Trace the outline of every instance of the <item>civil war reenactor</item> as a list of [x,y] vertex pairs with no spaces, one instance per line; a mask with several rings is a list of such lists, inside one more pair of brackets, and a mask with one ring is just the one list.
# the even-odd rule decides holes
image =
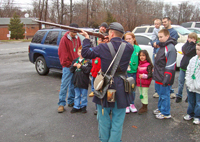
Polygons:
[[[109,25],[108,30],[108,38],[113,47],[112,49],[116,52],[117,52],[121,44],[124,43],[125,47],[120,61],[117,69],[114,75],[112,81],[113,81],[109,86],[107,90],[112,89],[116,90],[115,97],[115,102],[108,102],[107,98],[109,93],[106,93],[104,97],[100,99],[95,95],[93,99],[93,102],[97,104],[97,108],[98,112],[97,114],[97,118],[99,125],[99,135],[100,141],[105,142],[120,142],[121,140],[122,133],[123,129],[123,124],[126,112],[126,107],[130,105],[130,103],[134,100],[133,95],[129,95],[126,91],[125,93],[124,80],[119,76],[123,75],[127,76],[126,75],[127,68],[129,64],[130,59],[134,49],[131,44],[123,40],[122,39],[124,33],[124,29],[122,25],[118,22],[114,22]],[[93,59],[97,57],[101,58],[101,68],[102,72],[106,72],[113,59],[113,57],[109,49],[108,43],[102,43],[95,47],[91,47],[91,44],[89,39],[89,35],[84,31],[83,30],[81,34],[86,38],[83,40],[83,44],[82,55],[84,58]],[[109,114],[111,109],[112,113],[112,119],[111,121]],[[111,69],[108,72],[108,74],[112,74]]]

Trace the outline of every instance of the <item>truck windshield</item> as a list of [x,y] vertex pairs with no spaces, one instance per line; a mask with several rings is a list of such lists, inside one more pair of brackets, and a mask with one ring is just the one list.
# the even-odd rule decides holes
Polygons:
[[188,35],[188,34],[192,32],[187,29],[183,27],[173,27],[176,31],[182,35]]

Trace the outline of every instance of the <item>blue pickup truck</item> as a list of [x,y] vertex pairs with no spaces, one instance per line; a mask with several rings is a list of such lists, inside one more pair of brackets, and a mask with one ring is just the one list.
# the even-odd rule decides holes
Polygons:
[[[38,74],[41,75],[46,75],[48,74],[50,69],[53,71],[60,72],[62,72],[62,67],[59,60],[58,54],[58,50],[59,44],[61,39],[67,31],[68,30],[58,29],[40,29],[42,30],[38,30],[34,36],[29,46],[29,52],[28,56],[31,63],[35,63],[35,68]],[[82,35],[78,34],[78,35],[80,38],[82,42],[84,38]]]

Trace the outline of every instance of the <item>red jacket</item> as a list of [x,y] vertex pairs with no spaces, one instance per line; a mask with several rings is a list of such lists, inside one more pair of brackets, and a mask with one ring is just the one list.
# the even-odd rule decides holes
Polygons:
[[[101,59],[98,57],[94,58],[96,59],[92,59],[92,67],[91,71],[90,71],[93,77],[96,78],[96,77],[98,73],[101,68]],[[99,63],[95,63],[95,60],[99,61],[97,62]]]
[[137,86],[140,87],[140,82],[141,80],[141,87],[149,87],[151,83],[152,78],[141,78],[140,80],[139,76],[141,74],[146,74],[147,76],[148,73],[147,68],[150,64],[151,63],[147,62],[147,60],[143,61],[139,61],[138,70],[137,68],[136,78]]
[[[60,62],[60,63],[62,66],[63,67],[70,67],[70,64],[71,66],[73,60],[76,58],[78,58],[78,54],[77,53],[78,47],[82,46],[81,45],[81,42],[79,37],[78,36],[77,34],[77,38],[71,38],[71,36],[67,35],[71,32],[66,32],[64,36],[62,38],[60,42],[58,50],[58,54]],[[74,46],[77,46],[75,47],[73,47],[73,46],[74,43]],[[75,48],[75,52],[74,53],[74,48]],[[73,39],[73,42],[72,41]]]

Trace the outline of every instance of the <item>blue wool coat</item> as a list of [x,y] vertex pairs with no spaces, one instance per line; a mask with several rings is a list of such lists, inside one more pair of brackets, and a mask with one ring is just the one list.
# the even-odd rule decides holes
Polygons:
[[[110,52],[109,48],[106,43],[99,44],[99,45],[95,47],[91,47],[91,44],[89,39],[84,39],[83,42],[82,49],[82,53],[81,53],[84,58],[91,59],[98,57],[101,59],[101,68],[102,72],[106,72],[112,60],[112,56]],[[114,82],[111,87],[108,88],[111,89],[111,88],[116,90],[116,94],[117,108],[125,108],[130,105],[133,100],[133,95],[131,95],[125,92],[124,86],[124,82],[119,76],[115,76],[114,78]],[[123,42],[127,43],[123,54],[119,64],[120,68],[122,72],[126,72],[128,67],[131,56],[134,50],[133,46],[127,42],[118,37],[114,37],[116,38],[112,38],[110,42],[112,43],[115,50],[117,52],[118,49],[121,44],[121,42]],[[116,103],[111,103],[107,102],[107,95],[105,95],[105,96],[102,100],[104,108],[105,107],[114,107],[114,104]],[[94,102],[101,105],[101,100],[95,96],[94,95],[93,102]],[[112,70],[110,68],[110,70],[108,73]]]

